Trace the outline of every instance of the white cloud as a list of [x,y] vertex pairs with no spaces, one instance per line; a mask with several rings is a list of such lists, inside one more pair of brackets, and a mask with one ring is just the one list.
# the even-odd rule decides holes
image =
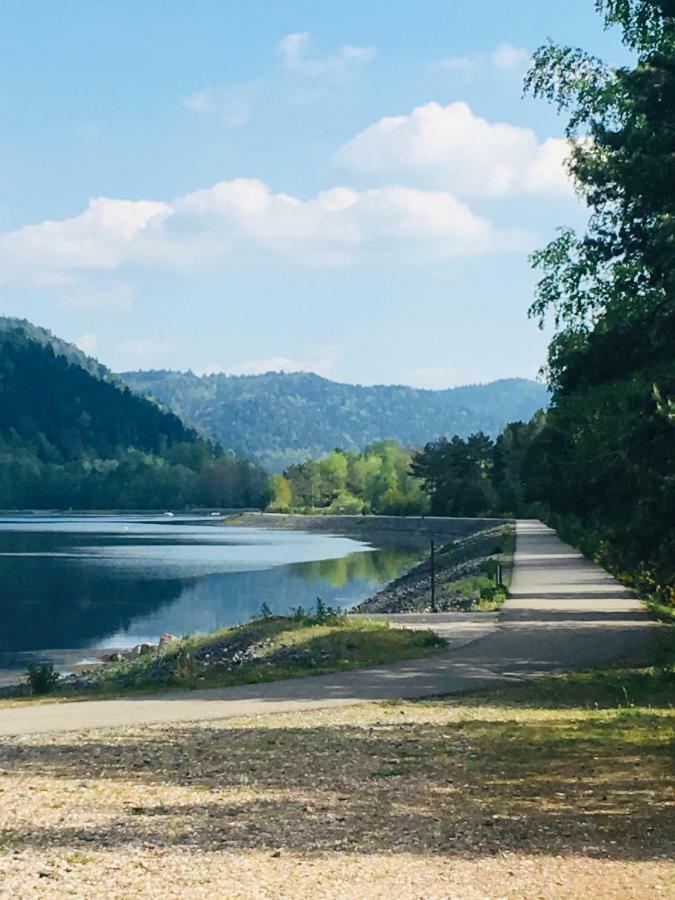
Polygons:
[[130,246],[151,220],[166,216],[171,208],[164,202],[117,200],[98,198],[90,201],[88,208],[78,216],[61,220],[48,220],[0,235],[0,282],[30,276],[31,281],[52,277],[58,281],[58,273],[72,269],[114,269],[126,259]]
[[419,368],[411,372],[409,378],[405,381],[412,386],[421,388],[438,390],[452,387],[463,382],[460,370],[454,367],[435,366]]
[[385,117],[364,130],[341,147],[336,158],[337,167],[386,178],[411,180],[420,185],[453,191],[462,196],[502,196],[537,193],[571,195],[571,186],[563,165],[569,147],[565,141],[552,137],[541,143],[532,130],[506,123],[493,123],[475,115],[465,102],[457,102],[444,106],[434,101],[412,109],[408,115]]
[[[73,275],[87,271],[109,271],[129,266],[196,273],[244,262],[259,264],[263,256],[294,264],[314,266],[339,265],[370,259],[397,257],[412,260],[513,249],[530,249],[529,237],[515,230],[500,230],[448,191],[387,186],[360,191],[347,187],[335,187],[306,200],[284,193],[273,193],[263,182],[253,179],[233,179],[186,195],[172,202],[93,200],[82,215],[60,221],[52,220],[0,235],[0,270],[5,281],[47,279],[64,272]],[[98,296],[81,291],[66,293],[64,303],[74,308],[123,306],[132,302],[131,294],[102,291]],[[543,180],[547,174],[545,166],[536,176]]]
[[337,78],[345,75],[348,71],[359,67],[372,61],[376,55],[376,49],[371,46],[364,47],[347,44],[339,48],[335,53],[323,56],[309,56],[308,53],[311,36],[309,32],[296,32],[288,35],[279,42],[278,47],[284,67],[293,72],[306,76],[326,76]]
[[221,373],[235,375],[253,375],[264,374],[268,372],[312,372],[322,375],[327,375],[331,373],[335,360],[335,355],[331,352],[314,358],[301,359],[283,356],[277,356],[264,359],[252,360],[233,365],[223,364],[212,364],[198,370],[196,374],[205,375]]
[[118,345],[116,357],[121,361],[117,368],[122,369],[130,369],[135,367],[144,368],[168,364],[172,354],[176,347],[173,341],[160,340],[150,337],[139,337],[125,340]]
[[466,81],[471,79],[480,72],[493,71],[502,74],[521,76],[527,68],[531,59],[531,55],[526,49],[506,43],[500,43],[494,50],[488,53],[481,53],[443,58],[437,65],[445,71],[460,74]]
[[531,60],[531,54],[526,49],[514,46],[507,43],[500,43],[489,56],[492,65],[498,70],[506,73],[510,72],[519,74],[525,70],[529,65]]
[[92,333],[86,333],[78,338],[75,343],[85,354],[92,356],[95,352],[98,345],[98,340],[96,335]]
[[114,282],[111,284],[92,287],[80,285],[66,293],[60,301],[60,305],[65,309],[77,311],[94,311],[111,310],[128,311],[134,306],[134,291],[129,284],[122,282]]
[[182,102],[182,106],[194,112],[218,117],[222,123],[228,127],[237,127],[246,123],[251,118],[253,103],[262,93],[262,81],[256,80],[249,83],[211,87],[205,88],[185,98]]
[[188,195],[175,203],[173,215],[139,242],[139,253],[150,259],[190,267],[197,265],[222,265],[232,259],[257,259],[262,251],[284,260],[309,265],[341,264],[392,252],[413,257],[480,253],[506,246],[522,236],[497,231],[489,220],[474,214],[468,206],[449,193],[391,186],[359,192],[347,187],[333,188],[305,201],[284,193],[273,194],[262,181],[237,178]]

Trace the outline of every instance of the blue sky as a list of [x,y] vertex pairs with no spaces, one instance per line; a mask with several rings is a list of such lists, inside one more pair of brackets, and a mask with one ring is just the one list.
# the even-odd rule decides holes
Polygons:
[[546,242],[558,224],[582,225],[584,216],[561,171],[563,123],[547,105],[522,96],[522,77],[530,53],[547,38],[584,47],[615,63],[624,59],[616,34],[604,32],[591,0],[520,0],[516,3],[379,0],[335,3],[138,0],[4,0],[0,16],[0,296],[3,314],[22,315],[77,343],[115,369],[157,367],[234,372],[308,368],[338,380],[365,383],[398,382],[436,388],[512,375],[533,376],[544,359],[546,339],[526,317],[534,283],[527,252]]

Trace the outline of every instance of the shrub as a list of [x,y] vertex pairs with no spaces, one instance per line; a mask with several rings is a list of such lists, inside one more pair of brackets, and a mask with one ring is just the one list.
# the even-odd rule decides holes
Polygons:
[[29,663],[27,667],[26,675],[33,694],[38,695],[49,694],[61,677],[54,669],[54,666],[50,663]]
[[306,610],[302,605],[291,609],[291,613],[294,620],[307,626],[324,625],[343,625],[346,620],[346,614],[329,606],[319,597],[317,597],[314,611]]

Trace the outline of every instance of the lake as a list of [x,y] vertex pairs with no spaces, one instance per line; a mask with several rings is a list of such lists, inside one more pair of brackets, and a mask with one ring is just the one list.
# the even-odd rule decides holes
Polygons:
[[166,631],[179,636],[210,631],[245,621],[258,613],[264,601],[274,613],[286,613],[296,606],[312,607],[319,596],[329,605],[346,609],[368,597],[398,575],[419,556],[408,547],[378,547],[347,537],[322,533],[228,526],[210,518],[193,516],[113,515],[49,516],[0,516],[0,681],[13,681],[29,659],[51,661],[63,669],[105,648],[126,649],[142,642],[155,642]]

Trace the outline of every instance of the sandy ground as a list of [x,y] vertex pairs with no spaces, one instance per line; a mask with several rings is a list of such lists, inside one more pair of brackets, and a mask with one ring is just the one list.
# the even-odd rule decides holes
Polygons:
[[625,710],[546,710],[440,702],[380,704],[241,720],[12,738],[0,750],[0,888],[10,898],[110,897],[375,898],[646,898],[675,896],[675,782],[668,744],[675,734],[675,711],[666,710],[627,714]]

